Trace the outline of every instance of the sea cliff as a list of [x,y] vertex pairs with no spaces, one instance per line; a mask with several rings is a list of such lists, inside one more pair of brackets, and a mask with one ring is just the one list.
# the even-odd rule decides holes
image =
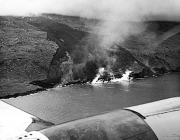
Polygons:
[[116,49],[105,49],[98,45],[99,36],[91,30],[98,24],[98,20],[91,20],[75,17],[56,15],[48,15],[46,14],[38,17],[0,17],[0,43],[1,47],[0,52],[0,74],[1,72],[0,81],[1,93],[0,98],[23,95],[53,87],[58,84],[65,85],[77,83],[85,83],[93,80],[97,73],[99,68],[105,68],[106,73],[105,80],[112,75],[108,73],[113,73],[115,77],[120,77],[127,69],[132,71],[131,76],[135,79],[151,76],[158,76],[170,72],[180,72],[180,35],[178,31],[179,22],[156,21],[146,22],[147,27],[141,34],[129,36],[123,43],[115,44],[111,46]]

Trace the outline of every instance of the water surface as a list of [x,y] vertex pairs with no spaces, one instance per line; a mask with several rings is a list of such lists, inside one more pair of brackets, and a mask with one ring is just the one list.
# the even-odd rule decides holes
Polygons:
[[73,85],[66,87],[57,88],[27,96],[3,100],[17,107],[38,117],[51,122],[58,124],[69,121],[89,116],[127,107],[155,101],[172,97],[176,97],[180,96],[180,76],[179,72],[174,74],[170,74],[155,78],[148,78],[143,80],[139,80],[128,82],[126,81],[119,83],[97,84],[93,85],[88,84],[84,85]]

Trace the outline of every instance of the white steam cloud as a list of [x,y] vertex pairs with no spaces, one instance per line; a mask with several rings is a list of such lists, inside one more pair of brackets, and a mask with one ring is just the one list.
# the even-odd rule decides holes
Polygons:
[[151,16],[161,16],[165,18],[179,20],[180,16],[180,1],[178,0],[0,0],[0,15],[15,15],[22,16],[30,14],[34,14],[37,15],[43,13],[52,13],[68,15],[72,15],[84,17],[89,18],[99,18],[104,19],[123,20],[121,21],[128,20],[135,21],[144,20],[144,18]]
[[102,35],[101,45],[105,46],[109,46],[114,43],[118,43],[123,41],[127,37],[132,34],[136,34],[142,32],[144,28],[143,29],[143,24],[139,24],[139,26],[136,26],[128,21],[135,21],[140,23],[143,21],[151,19],[152,20],[156,19],[169,20],[180,20],[180,0],[0,0],[0,15],[13,15],[18,16],[35,15],[39,15],[43,13],[52,13],[65,15],[78,16],[87,18],[91,18],[102,19],[104,22],[101,23],[101,27],[98,33]]

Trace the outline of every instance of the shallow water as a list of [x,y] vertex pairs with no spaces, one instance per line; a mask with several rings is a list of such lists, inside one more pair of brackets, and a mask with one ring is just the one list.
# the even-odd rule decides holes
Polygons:
[[149,78],[142,80],[130,81],[132,82],[123,81],[119,83],[97,84],[92,85],[88,84],[84,85],[71,85],[71,86],[52,89],[48,91],[45,91],[32,95],[4,100],[5,101],[25,111],[30,113],[35,116],[54,123],[57,124],[89,116],[105,112],[141,104],[159,100],[174,97],[180,96],[180,73],[176,73],[174,74],[170,74],[155,78]]

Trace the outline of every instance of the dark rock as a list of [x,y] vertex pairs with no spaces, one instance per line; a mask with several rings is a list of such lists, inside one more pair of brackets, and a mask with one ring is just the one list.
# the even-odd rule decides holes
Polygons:
[[133,79],[144,78],[150,75],[150,76],[154,76],[157,74],[152,75],[152,73],[149,69],[143,68],[143,70],[142,71],[137,73],[136,71],[136,73],[134,72],[133,71],[130,75],[130,77],[132,77]]
[[161,75],[165,73],[168,73],[168,70],[164,67],[157,68],[159,67],[155,68],[154,67],[154,71],[158,74]]
[[[149,28],[146,32],[141,35],[133,36],[127,39],[127,41],[121,46],[117,44],[117,50],[113,52],[107,50],[107,58],[105,58],[102,54],[99,58],[97,54],[101,54],[95,49],[98,48],[97,43],[95,38],[86,39],[87,34],[86,32],[75,30],[67,26],[62,25],[54,22],[45,20],[43,18],[43,22],[36,23],[31,21],[30,23],[43,30],[48,32],[48,38],[56,42],[60,46],[56,53],[51,63],[48,75],[46,81],[50,83],[60,83],[67,84],[77,80],[92,81],[96,75],[100,67],[111,69],[112,72],[115,73],[115,77],[119,77],[128,69],[134,72],[130,75],[134,78],[143,78],[148,76],[152,76],[161,75],[171,70],[175,70],[179,63],[179,53],[176,46],[167,50],[164,46],[164,42],[158,46],[156,44],[156,40],[152,40],[155,32],[159,35],[159,36],[168,30],[179,24],[175,24],[167,23],[166,28],[162,27],[165,25],[162,22],[150,24]],[[100,77],[101,80],[110,80],[110,74],[105,74]],[[108,63],[107,59],[111,59],[111,57],[115,57],[116,61],[112,65]],[[67,55],[67,51],[73,62],[69,63]],[[157,24],[156,28],[150,30],[153,24]],[[74,36],[69,36],[69,32],[73,32]],[[90,57],[88,56],[88,52],[93,56]],[[85,61],[81,61],[86,57],[87,57]],[[89,51],[85,52],[84,48]],[[91,34],[88,36],[96,36]],[[55,26],[57,28],[51,28]],[[98,39],[98,36],[94,37]],[[75,39],[75,42],[71,41]],[[165,42],[171,42],[170,40]],[[79,52],[80,49],[82,53]],[[62,32],[64,33],[62,36]]]
[[20,96],[24,96],[36,93],[41,91],[45,91],[47,89],[41,88],[37,88],[34,90],[31,89],[28,91],[20,93],[22,92],[14,93],[14,92],[7,94],[6,94],[2,96],[1,94],[0,99],[4,99],[15,98]]
[[176,70],[178,72],[180,72],[180,67],[177,67]]
[[[130,77],[137,78],[143,78],[149,76],[161,75],[170,71],[180,71],[180,48],[179,46],[180,42],[179,38],[180,34],[174,34],[173,36],[169,37],[168,34],[173,32],[166,32],[175,26],[179,26],[179,23],[167,22],[148,22],[147,30],[142,33],[128,37],[121,45],[116,44],[116,49],[115,51],[103,49],[99,44],[100,37],[93,32],[87,32],[91,30],[89,28],[97,25],[98,21],[95,21],[73,17],[69,17],[57,15],[45,15],[37,17],[27,17],[23,18],[19,17],[0,17],[0,76],[1,80],[0,84],[1,90],[1,97],[8,95],[17,95],[30,93],[31,90],[35,92],[39,85],[42,89],[51,88],[59,84],[66,86],[70,84],[82,83],[93,80],[101,67],[105,68],[105,72],[100,78],[101,80],[109,81],[112,77],[111,73],[114,73],[114,77],[121,78],[123,74],[127,69],[133,71]],[[168,36],[169,38],[164,38]]]
[[36,85],[44,88],[52,88],[58,83],[52,83],[46,80],[37,80],[36,81],[32,81],[28,84]]

